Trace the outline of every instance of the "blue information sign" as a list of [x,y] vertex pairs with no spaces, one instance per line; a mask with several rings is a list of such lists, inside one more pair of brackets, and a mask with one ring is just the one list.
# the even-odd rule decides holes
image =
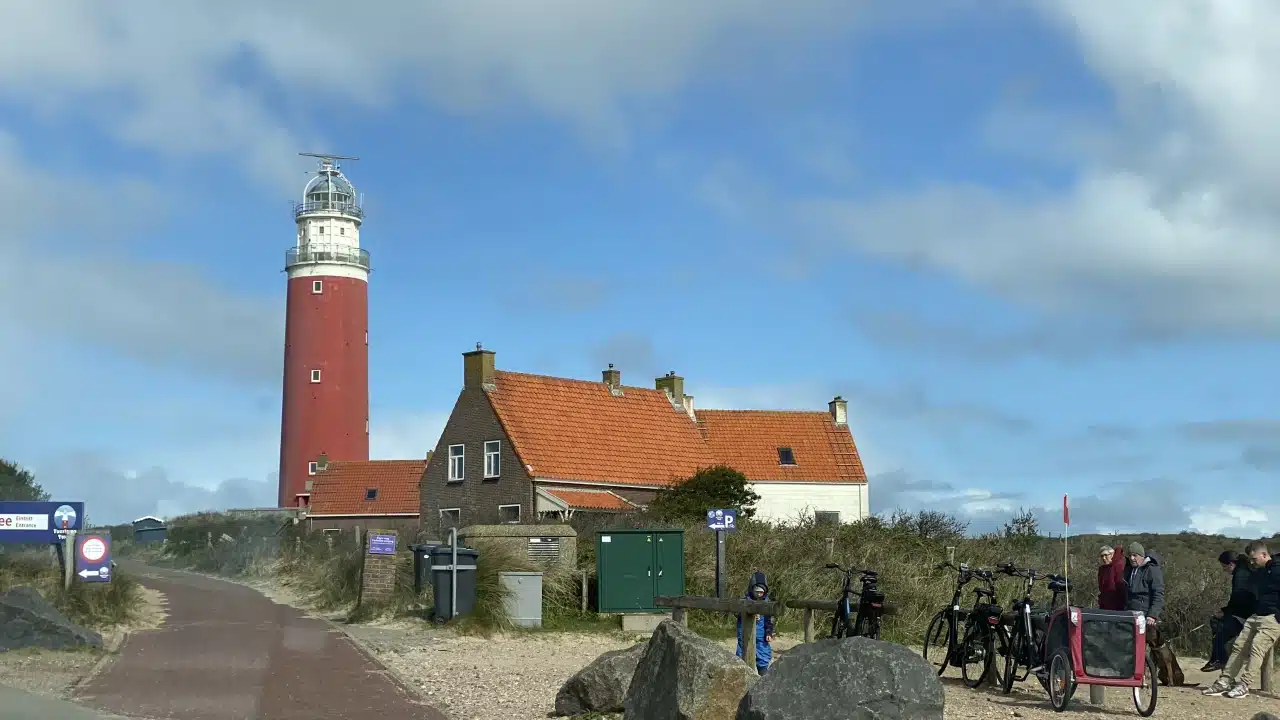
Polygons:
[[392,555],[396,554],[397,548],[397,537],[393,535],[370,534],[369,539],[369,554],[375,554]]
[[709,529],[717,531],[731,531],[736,529],[737,509],[716,509],[707,511],[707,525]]
[[4,501],[0,503],[0,543],[29,544],[55,544],[64,539],[67,530],[80,530],[84,519],[84,502]]
[[110,582],[112,564],[110,550],[110,537],[103,535],[84,535],[76,537],[75,575],[83,582]]

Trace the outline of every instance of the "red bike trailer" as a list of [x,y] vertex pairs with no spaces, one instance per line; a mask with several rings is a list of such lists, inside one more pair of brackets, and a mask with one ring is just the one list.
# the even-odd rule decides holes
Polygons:
[[1066,709],[1078,685],[1091,685],[1132,688],[1135,707],[1140,716],[1147,717],[1155,712],[1158,688],[1154,658],[1146,653],[1146,618],[1141,612],[1111,611],[1062,606],[1049,617],[1044,644],[1044,669],[1039,679],[1047,691],[1051,705],[1058,713]]

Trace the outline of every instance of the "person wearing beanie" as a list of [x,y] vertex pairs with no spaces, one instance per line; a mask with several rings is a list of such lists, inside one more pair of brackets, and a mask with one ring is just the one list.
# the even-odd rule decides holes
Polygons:
[[1218,671],[1223,669],[1229,657],[1228,647],[1243,627],[1245,622],[1252,614],[1256,599],[1251,584],[1251,569],[1249,560],[1245,555],[1230,551],[1224,551],[1218,559],[1224,570],[1231,578],[1231,591],[1226,606],[1215,612],[1209,623],[1213,634],[1212,650],[1208,661],[1201,671],[1206,672]]
[[1105,610],[1120,611],[1125,609],[1127,601],[1127,590],[1124,579],[1126,560],[1124,548],[1120,546],[1112,547],[1103,545],[1100,550],[1098,573],[1098,585],[1099,589],[1098,608]]
[[[774,638],[774,620],[772,616],[762,615],[756,618],[756,642],[755,661],[758,674],[763,675],[768,669],[772,659],[772,642]],[[744,597],[749,600],[764,601],[769,599],[769,590],[765,574],[758,570],[753,573],[751,580]],[[742,616],[739,616],[737,622],[737,657],[743,657],[743,629]]]
[[1159,682],[1164,685],[1182,686],[1185,678],[1172,648],[1166,643],[1160,628],[1160,620],[1165,604],[1165,588],[1163,571],[1158,554],[1148,550],[1140,543],[1135,541],[1125,545],[1126,559],[1125,578],[1127,599],[1125,609],[1145,613],[1147,625],[1147,644],[1154,652]]

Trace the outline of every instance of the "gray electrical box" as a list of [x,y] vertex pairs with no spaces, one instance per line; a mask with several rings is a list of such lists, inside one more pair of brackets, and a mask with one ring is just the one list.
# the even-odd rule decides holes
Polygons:
[[543,572],[500,572],[499,576],[500,584],[506,595],[504,602],[506,611],[511,621],[516,627],[537,628],[542,626],[542,594]]

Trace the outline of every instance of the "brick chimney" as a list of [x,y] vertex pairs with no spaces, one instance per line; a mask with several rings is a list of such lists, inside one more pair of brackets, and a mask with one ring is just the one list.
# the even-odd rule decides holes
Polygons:
[[666,375],[655,379],[655,388],[666,393],[673,406],[684,411],[692,419],[696,419],[694,414],[693,397],[684,393],[684,379],[673,371],[669,371]]
[[840,396],[836,396],[833,400],[828,403],[829,411],[835,423],[841,426],[847,425],[847,401]]
[[607,369],[602,372],[602,382],[611,388],[616,388],[621,385],[620,376],[620,371],[614,368],[614,364],[610,363]]
[[494,351],[483,349],[481,343],[476,343],[476,350],[463,353],[464,363],[464,389],[480,389],[494,384],[495,372]]
[[661,377],[655,379],[655,387],[659,390],[664,391],[672,402],[677,405],[682,405],[684,396],[684,379],[680,376],[676,375],[674,370]]

